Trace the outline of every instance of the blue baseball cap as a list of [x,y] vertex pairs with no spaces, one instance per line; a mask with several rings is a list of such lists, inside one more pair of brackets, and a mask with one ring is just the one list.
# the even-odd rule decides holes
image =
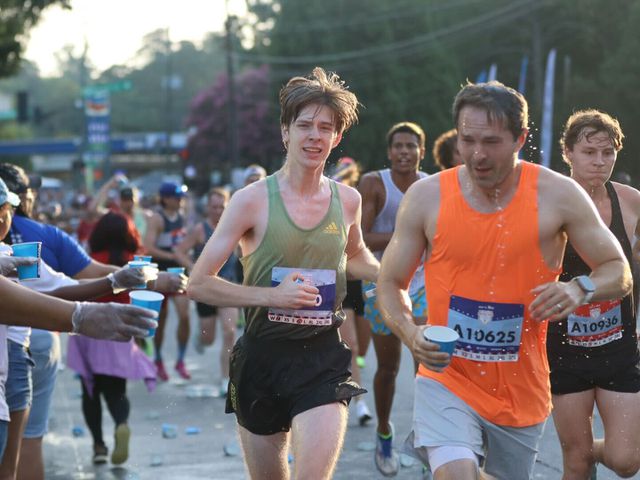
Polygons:
[[8,203],[15,207],[19,206],[20,202],[20,198],[14,193],[10,191],[4,181],[0,177],[0,205],[5,205],[3,204]]
[[160,186],[159,193],[160,197],[182,197],[186,196],[188,189],[187,185],[180,185],[174,182],[165,182]]

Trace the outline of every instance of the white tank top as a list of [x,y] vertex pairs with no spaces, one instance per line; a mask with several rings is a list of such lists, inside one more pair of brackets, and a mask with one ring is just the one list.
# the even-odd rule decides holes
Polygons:
[[[383,207],[375,219],[372,228],[372,232],[377,233],[390,233],[394,231],[396,218],[400,203],[404,194],[395,184],[392,179],[390,169],[379,170],[379,174],[385,189],[385,202]],[[422,261],[413,278],[409,288],[409,293],[412,294],[424,286],[424,272],[423,263]],[[372,252],[378,260],[382,259],[383,251]],[[419,179],[426,178],[428,174],[418,170]]]

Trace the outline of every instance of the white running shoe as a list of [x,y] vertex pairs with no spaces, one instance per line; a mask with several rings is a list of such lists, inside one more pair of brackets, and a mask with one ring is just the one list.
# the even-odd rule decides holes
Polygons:
[[365,426],[372,418],[371,413],[365,401],[363,400],[358,400],[356,403],[356,412],[358,420],[360,426]]

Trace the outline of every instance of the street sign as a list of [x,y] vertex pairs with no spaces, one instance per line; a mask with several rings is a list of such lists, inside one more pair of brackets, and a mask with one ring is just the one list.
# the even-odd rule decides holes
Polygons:
[[92,85],[84,88],[82,93],[86,96],[91,95],[97,92],[101,92],[105,91],[112,92],[119,92],[131,90],[133,86],[132,82],[129,80],[123,80],[109,83]]

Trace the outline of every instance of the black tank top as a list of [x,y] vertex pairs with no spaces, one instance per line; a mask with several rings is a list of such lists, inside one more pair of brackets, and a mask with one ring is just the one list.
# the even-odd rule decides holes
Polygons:
[[[167,252],[172,252],[174,247],[183,239],[186,233],[184,226],[184,217],[179,212],[174,220],[170,220],[161,209],[159,212],[163,220],[164,225],[163,232],[160,233],[156,241],[156,247]],[[163,271],[171,267],[176,267],[180,266],[177,262],[158,258],[153,259],[158,265],[160,270]]]
[[[584,347],[570,343],[568,332],[568,319],[549,323],[547,339],[547,349],[550,364],[570,364],[577,361],[582,368],[587,367],[589,362],[593,362],[600,367],[610,367],[622,363],[626,364],[638,359],[638,350],[633,292],[622,299],[620,306],[622,329],[622,337],[603,345]],[[620,243],[628,261],[632,265],[632,247],[626,233],[618,197],[611,182],[607,182],[605,186],[611,202],[612,217],[609,229]],[[590,274],[591,270],[588,266],[580,257],[570,243],[568,242],[563,262],[563,272],[560,277],[560,281],[568,281],[577,276]],[[580,329],[575,324],[573,329]]]

